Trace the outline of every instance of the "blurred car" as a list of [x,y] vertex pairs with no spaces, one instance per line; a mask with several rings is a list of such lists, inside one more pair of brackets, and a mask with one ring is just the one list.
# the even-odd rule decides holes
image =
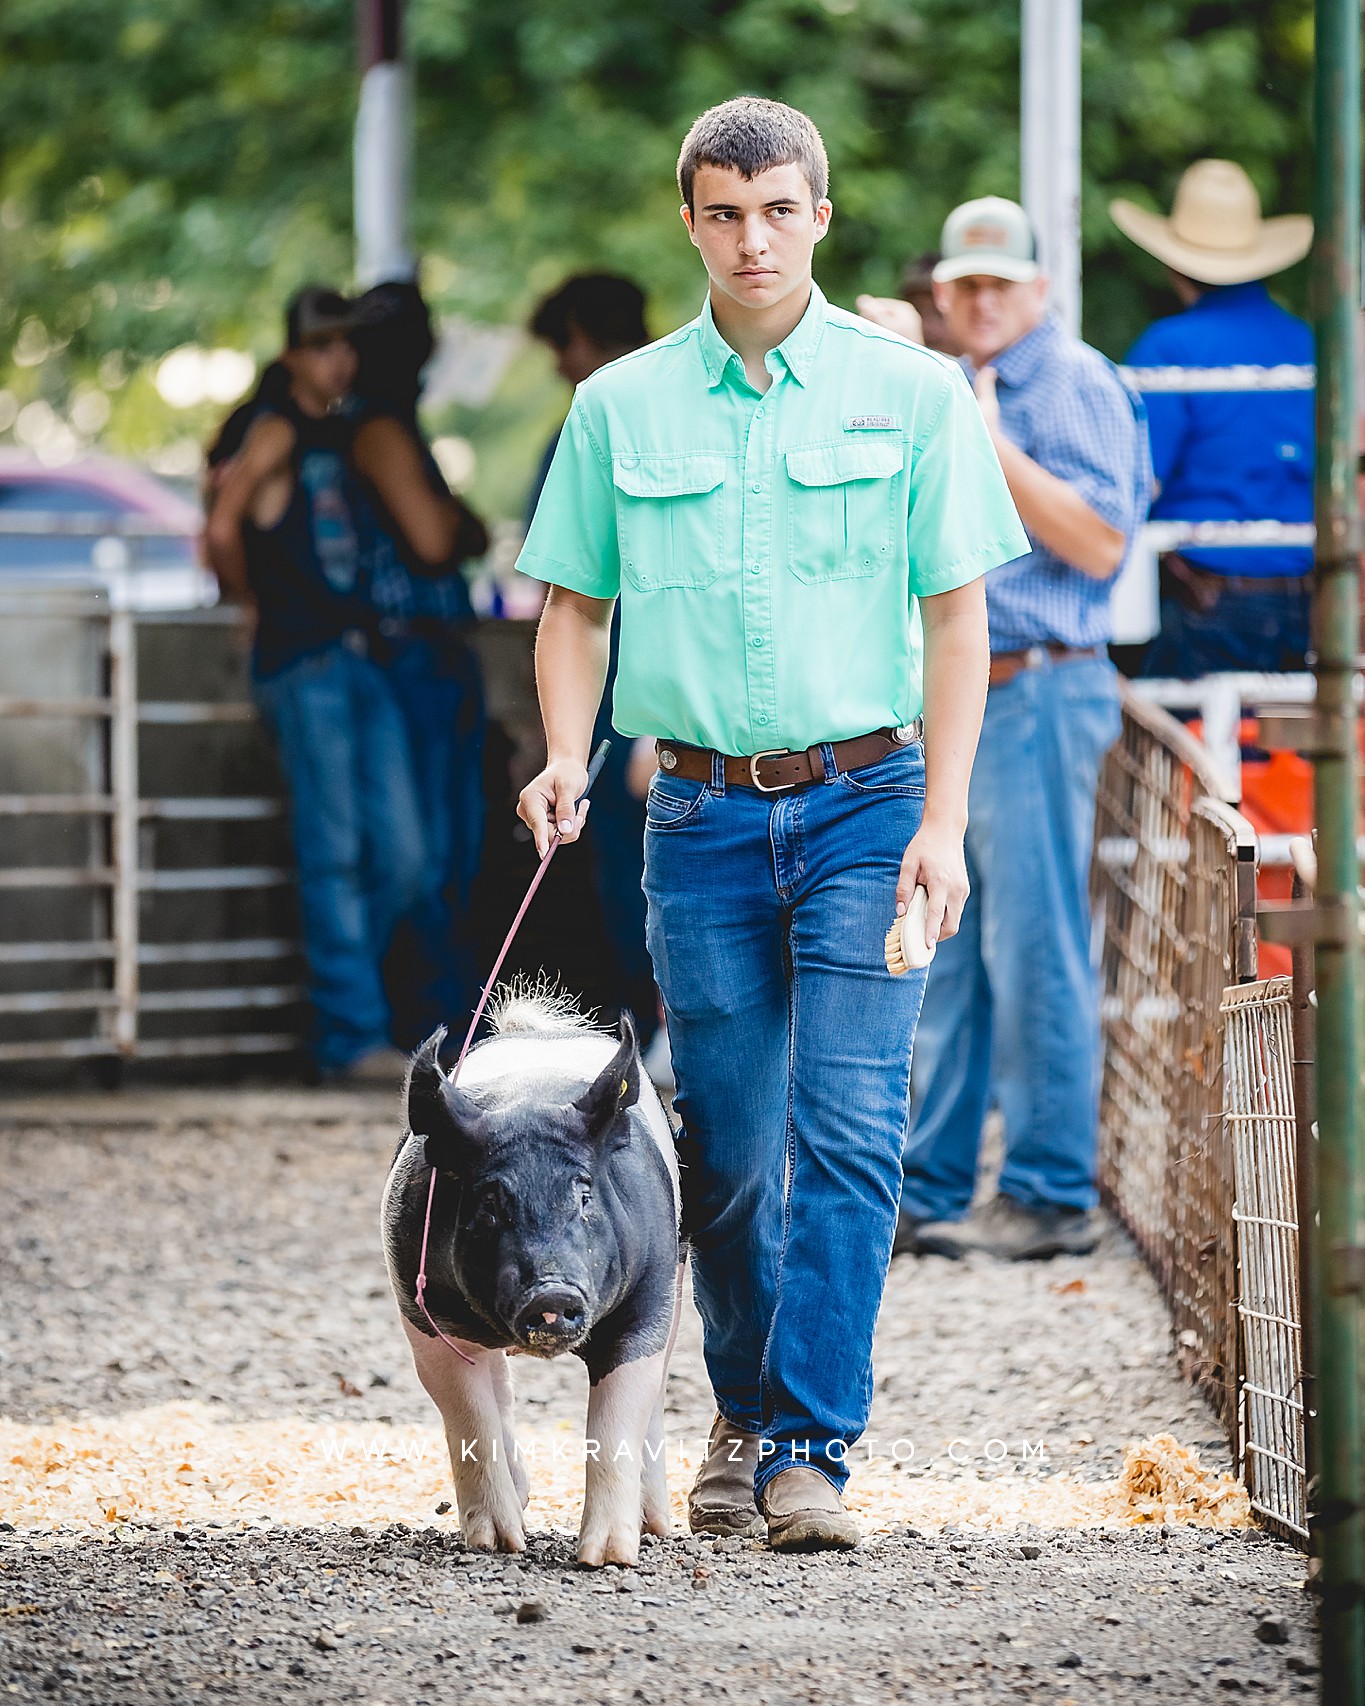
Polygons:
[[203,521],[198,507],[141,467],[112,458],[90,455],[60,466],[48,466],[23,451],[0,449],[0,590],[102,589],[121,607],[147,610],[192,608],[217,602],[216,582],[199,561],[196,540]]

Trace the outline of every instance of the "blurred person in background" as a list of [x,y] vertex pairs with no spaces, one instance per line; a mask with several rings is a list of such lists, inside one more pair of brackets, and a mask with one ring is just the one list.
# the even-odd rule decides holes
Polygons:
[[[615,962],[616,1004],[632,1013],[642,1048],[648,1048],[659,1028],[658,998],[645,938],[646,907],[642,886],[646,794],[655,763],[653,741],[632,742],[612,733],[611,708],[620,644],[619,606],[611,624],[609,669],[592,745],[611,738],[613,745],[593,791],[593,809],[586,839],[592,849],[594,882]],[[569,278],[537,306],[530,323],[531,332],[553,351],[558,376],[575,387],[607,364],[649,342],[644,320],[645,294],[633,282],[613,274],[584,274]],[[528,530],[561,434],[554,433],[542,458],[527,503],[525,519]],[[668,1077],[661,1045],[646,1064],[657,1082]]]
[[367,625],[349,453],[350,430],[340,408],[356,376],[355,305],[334,290],[314,285],[296,292],[286,312],[286,347],[279,359],[289,387],[272,386],[232,431],[246,427],[235,453],[221,441],[210,450],[209,463],[220,470],[206,524],[206,550],[225,597],[243,606],[253,637],[252,671],[255,694],[277,741],[290,795],[304,942],[314,1016],[313,1056],[322,1077],[393,1081],[403,1062],[391,1045],[391,1014],[380,969],[396,923],[420,896],[425,860],[419,797],[404,720],[387,678],[354,641]]
[[936,250],[921,255],[905,266],[897,298],[882,298],[864,294],[857,297],[856,308],[859,315],[940,353],[956,357],[963,353],[934,297],[933,270],[941,258]]
[[368,610],[362,638],[369,659],[383,670],[404,721],[418,794],[427,869],[416,903],[398,923],[388,967],[395,1039],[412,1048],[443,1022],[457,1032],[478,998],[470,893],[480,864],[484,827],[483,754],[486,719],[481,671],[471,640],[475,617],[461,565],[486,553],[489,536],[480,518],[448,488],[417,420],[422,372],[435,347],[429,313],[416,283],[394,282],[377,285],[359,299],[352,339],[360,361],[347,406],[362,592]]
[[[1146,512],[1151,469],[1140,406],[1109,363],[1050,319],[1034,234],[1021,206],[989,196],[958,207],[945,223],[934,293],[973,385],[1032,551],[986,576],[985,589],[992,655],[985,717],[970,786],[966,851],[971,890],[957,935],[941,942],[928,982],[915,1048],[912,1108],[896,1249],[956,1256],[976,1248],[1010,1260],[1086,1252],[1095,1245],[1098,1003],[1090,952],[1088,877],[1099,763],[1120,729],[1116,673],[1108,658],[1109,592]],[[984,1117],[993,1100],[1004,1117],[1004,1160],[996,1196],[970,1215]]]
[[[1110,204],[1111,217],[1124,234],[1163,264],[1183,311],[1149,326],[1125,357],[1132,368],[1178,370],[1313,364],[1313,336],[1308,325],[1272,301],[1263,279],[1301,260],[1312,244],[1312,221],[1305,215],[1263,219],[1256,189],[1240,165],[1208,158],[1190,166],[1180,180],[1169,219],[1119,198]],[[1313,390],[1194,390],[1144,390],[1158,491],[1150,512],[1152,520],[1312,522],[1313,514],[1314,402]],[[1312,545],[1186,546],[1160,556],[1161,626],[1141,666],[1145,676],[1192,678],[1215,671],[1302,670],[1309,645]]]

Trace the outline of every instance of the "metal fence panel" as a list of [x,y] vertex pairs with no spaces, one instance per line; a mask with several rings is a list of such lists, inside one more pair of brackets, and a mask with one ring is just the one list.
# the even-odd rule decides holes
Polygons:
[[1098,800],[1092,886],[1100,944],[1103,1056],[1100,1114],[1100,1177],[1105,1200],[1130,1229],[1170,1300],[1183,1366],[1204,1388],[1232,1439],[1237,1427],[1237,1340],[1235,1254],[1232,1244],[1233,1170],[1221,1109],[1222,1031],[1220,1000],[1225,984],[1254,973],[1255,834],[1245,819],[1215,798],[1217,777],[1199,745],[1168,714],[1125,695],[1122,732],[1103,767]]
[[1282,977],[1227,990],[1221,1007],[1225,1020],[1225,1120],[1233,1146],[1236,1192],[1235,1210],[1243,1380],[1239,1435],[1240,1459],[1253,1506],[1274,1528],[1302,1542],[1307,1539],[1305,1434],[1294,1101],[1291,979]]

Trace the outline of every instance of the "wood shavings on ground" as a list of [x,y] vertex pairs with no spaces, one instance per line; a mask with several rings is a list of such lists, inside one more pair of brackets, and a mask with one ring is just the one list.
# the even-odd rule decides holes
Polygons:
[[[220,1421],[205,1405],[189,1403],[39,1425],[0,1420],[0,1517],[20,1530],[107,1532],[117,1527],[272,1526],[291,1527],[456,1524],[449,1464],[441,1430],[376,1424],[345,1426],[293,1417],[253,1422]],[[846,1501],[872,1535],[907,1525],[921,1530],[1122,1527],[1158,1522],[1218,1528],[1245,1528],[1251,1521],[1246,1492],[1232,1477],[1202,1469],[1197,1454],[1166,1433],[1130,1447],[1118,1481],[1084,1481],[1068,1473],[907,1472],[888,1457],[857,1463]],[[567,1424],[526,1429],[521,1439],[531,1485],[527,1530],[576,1531],[585,1477],[581,1435]],[[704,1442],[669,1440],[666,1457],[676,1526],[686,1531],[685,1498]],[[435,1507],[448,1501],[453,1508],[437,1519]]]
[[1169,1434],[1160,1434],[1147,1441],[1129,1446],[1118,1485],[1136,1523],[1177,1523],[1216,1527],[1247,1527],[1252,1519],[1247,1489],[1229,1475],[1214,1475],[1202,1467],[1196,1450],[1183,1446]]

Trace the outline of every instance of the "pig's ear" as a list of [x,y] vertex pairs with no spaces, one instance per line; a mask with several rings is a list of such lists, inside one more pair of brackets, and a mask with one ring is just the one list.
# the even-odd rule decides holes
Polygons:
[[410,1066],[406,1098],[408,1129],[425,1139],[427,1165],[446,1171],[457,1171],[471,1150],[480,1145],[486,1133],[487,1120],[474,1101],[451,1083],[439,1064],[438,1051],[447,1031],[442,1026],[420,1047]]
[[598,1138],[605,1134],[619,1114],[637,1102],[640,1088],[640,1060],[635,1032],[629,1014],[622,1013],[619,1027],[620,1045],[611,1060],[591,1086],[576,1099],[574,1107],[584,1116],[589,1137]]

